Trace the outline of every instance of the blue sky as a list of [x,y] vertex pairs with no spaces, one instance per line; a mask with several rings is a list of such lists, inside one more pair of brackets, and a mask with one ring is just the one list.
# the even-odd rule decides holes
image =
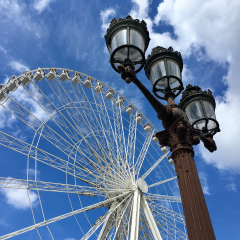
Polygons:
[[[144,19],[148,26],[151,40],[146,55],[156,46],[171,47],[182,53],[184,65],[182,77],[185,87],[189,82],[193,85],[198,85],[203,89],[211,89],[217,102],[216,115],[220,124],[221,132],[214,136],[218,149],[215,153],[209,153],[202,145],[195,147],[196,154],[195,159],[214,229],[217,239],[239,239],[240,233],[239,227],[240,203],[239,185],[240,177],[240,152],[238,144],[240,129],[238,122],[240,116],[238,106],[240,85],[239,81],[240,41],[240,1],[236,0],[229,1],[221,0],[167,0],[163,1],[151,0],[134,0],[130,1],[98,0],[71,0],[67,1],[53,0],[36,0],[32,1],[16,0],[0,0],[0,83],[4,83],[13,75],[19,76],[27,69],[32,70],[41,67],[56,67],[70,69],[85,73],[105,83],[120,93],[141,110],[154,126],[160,131],[163,127],[149,104],[133,84],[126,85],[112,68],[109,62],[109,54],[105,46],[104,35],[111,19],[125,17],[130,14],[133,18]],[[18,222],[24,215],[26,219],[31,218],[31,213],[27,206],[19,207],[17,201],[13,199],[11,194],[1,191],[0,209],[7,205],[10,209],[7,215],[0,217],[0,235],[5,234],[5,230],[10,226],[9,218],[18,212]],[[8,176],[15,173],[8,170],[16,158],[25,159],[12,151],[7,157],[1,147],[1,175]],[[14,121],[0,109],[0,130],[11,132]],[[142,70],[137,76],[149,90],[152,86]],[[20,125],[14,133],[19,137],[24,138]],[[19,229],[26,225],[18,223]],[[37,108],[35,114],[40,114]],[[76,238],[69,236],[68,240]],[[39,177],[44,173],[39,172]],[[36,196],[32,195],[33,201]],[[23,164],[21,170],[24,171]],[[65,213],[58,209],[60,213]]]

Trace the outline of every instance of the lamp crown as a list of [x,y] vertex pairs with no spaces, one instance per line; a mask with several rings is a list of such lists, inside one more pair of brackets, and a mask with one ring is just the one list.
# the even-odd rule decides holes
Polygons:
[[213,96],[212,91],[210,89],[202,91],[202,89],[198,86],[193,86],[190,84],[189,83],[186,87],[186,88],[182,93],[182,98],[180,100],[179,106],[182,107],[180,106],[184,107],[186,103],[189,99],[193,99],[196,95],[196,97],[201,97],[205,99],[209,99],[208,100],[213,103],[214,109],[216,105],[215,100]]
[[160,46],[154,47],[151,52],[152,53],[148,55],[147,60],[150,60],[148,59],[155,55],[163,52],[170,52],[175,54],[182,59],[181,53],[177,51],[173,51],[175,50],[170,46],[169,48],[166,48]]
[[117,21],[114,17],[110,22],[110,24],[108,30],[107,28],[107,33],[111,27],[112,28],[115,24],[116,24],[120,22],[129,21],[140,23],[147,31],[147,25],[145,21],[144,20],[140,21],[139,19],[133,19],[129,14],[125,19],[123,18],[119,18]]
[[213,97],[212,92],[209,88],[208,91],[204,91],[206,90],[202,91],[202,89],[198,86],[193,86],[190,84],[189,83],[186,87],[186,88],[182,93],[182,97],[180,101],[181,102],[187,97],[194,94],[199,93],[206,94]]

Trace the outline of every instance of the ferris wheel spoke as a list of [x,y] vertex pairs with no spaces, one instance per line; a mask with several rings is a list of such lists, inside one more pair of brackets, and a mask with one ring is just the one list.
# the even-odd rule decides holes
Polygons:
[[70,141],[79,141],[79,135],[77,130],[68,120],[62,113],[62,109],[64,109],[64,106],[60,108],[57,108],[52,102],[43,92],[33,81],[32,83],[27,86],[23,86],[24,89],[35,102],[41,108],[45,114],[45,118],[47,117],[55,122],[62,130],[66,135]]
[[[99,160],[96,162],[99,162],[97,163],[95,163],[95,162],[90,159],[92,158],[87,157],[84,153],[84,155],[92,166],[94,167],[96,171],[101,172],[103,171],[104,173],[109,174],[110,174],[105,167],[105,166],[99,166],[99,164],[97,164],[102,162],[100,161],[104,161],[103,160],[100,156],[95,150],[94,147],[93,147],[88,143],[86,143],[88,146],[92,154],[95,158],[95,159]],[[115,171],[106,161],[105,163],[109,171],[111,168],[111,171]],[[117,177],[122,178],[120,174],[117,175],[119,176]],[[82,150],[81,153],[83,153]],[[81,149],[80,146],[79,148]]]
[[[12,102],[6,106],[3,106],[13,114],[14,111],[16,114],[20,114],[20,116],[16,116],[35,131],[42,136],[47,140],[54,145],[60,150],[66,154],[66,155],[70,153],[71,155],[71,151],[70,149],[74,148],[74,146],[68,142],[58,134],[49,127],[42,128],[40,132],[39,130],[42,124],[42,126],[47,126],[42,122],[34,116],[27,110],[22,106],[16,102],[14,102],[16,101],[12,99],[11,98]],[[30,121],[29,118],[33,118]]]
[[157,166],[161,163],[163,159],[167,156],[168,152],[166,153],[153,164],[141,177],[141,178],[145,179]]
[[150,202],[149,205],[152,210],[152,212],[158,211],[157,212],[160,214],[165,216],[166,218],[173,219],[173,220],[178,222],[184,225],[185,225],[185,223],[184,216],[174,211],[159,204],[155,202]]
[[97,240],[101,240],[106,239],[110,232],[114,224],[115,217],[116,213],[117,212],[112,210],[116,208],[117,202],[113,202],[111,205],[110,209],[109,209],[108,213],[111,213],[104,223],[100,232],[98,236]]
[[[70,193],[92,197],[93,196],[100,196],[100,195],[104,196],[108,192],[108,189],[102,189],[98,189],[91,187],[76,185],[57,183],[39,181],[27,180],[23,179],[7,178],[0,177],[0,188],[5,188],[24,189],[42,191],[59,192],[66,193]],[[114,192],[114,189],[109,189],[109,190],[113,190],[111,191]],[[117,188],[115,191],[119,191]]]
[[84,170],[54,155],[33,146],[21,140],[0,131],[0,145],[4,146],[29,157],[45,164],[55,168],[61,171],[71,175],[80,179],[84,179],[83,178],[87,181],[93,182],[97,183],[95,178],[92,178],[88,176]]
[[[71,158],[75,161],[75,160],[71,155],[72,151],[71,149],[75,147],[67,141],[61,136],[52,129],[46,125],[29,112],[22,106],[20,105],[12,99],[11,100],[15,107],[12,107],[12,110],[19,114],[21,113],[21,116],[23,116],[23,114],[25,119],[26,117],[22,112],[15,110],[19,107],[23,112],[24,110],[34,119],[36,119],[34,121],[30,121],[26,122],[24,119],[20,118],[20,120],[21,120],[42,136],[47,140],[54,145],[60,150]],[[39,129],[41,128],[40,123],[45,126],[47,126],[43,128],[42,126],[41,132]],[[10,108],[11,108],[12,105],[10,104],[6,105],[11,107],[7,109],[11,112]],[[7,107],[5,106],[4,106],[5,108]],[[38,127],[38,129],[35,128]],[[78,159],[79,161],[81,160],[79,159]]]
[[[145,220],[145,216],[143,216],[143,213],[140,217],[141,221],[140,220],[141,224],[141,228],[139,232],[139,234],[141,237],[140,233],[142,233],[144,237],[144,239],[146,239],[151,240],[152,238],[150,234],[152,233],[150,232],[149,231],[150,228],[148,223],[146,219]],[[148,232],[145,231],[148,230]]]
[[130,118],[129,131],[128,139],[127,150],[127,155],[126,159],[129,163],[129,167],[132,169],[134,166],[135,147],[136,143],[136,138],[137,122],[134,116]]
[[128,199],[131,194],[130,195],[128,194],[125,198],[120,201],[120,204],[118,201],[114,201],[111,206],[108,212],[104,215],[99,217],[97,220],[90,229],[81,239],[81,240],[85,240],[89,238],[101,225],[111,217],[112,218],[107,224],[106,230],[107,228],[111,229],[114,223],[115,219],[114,220],[116,213],[117,209],[121,206],[123,202],[124,202]]
[[147,194],[147,200],[154,201],[164,201],[175,202],[179,202],[179,203],[181,202],[181,198],[179,197],[165,195],[153,194]]
[[[29,91],[25,88],[25,89],[36,102],[46,113],[59,127],[66,134],[70,140],[74,143],[74,140],[79,142],[79,138],[78,135],[88,144],[84,136],[81,132],[76,129],[78,127],[75,122],[72,118],[71,114],[69,112],[69,115],[73,121],[75,123],[76,127],[73,126],[65,116],[61,113],[60,109],[59,109],[55,106],[53,104],[41,90],[36,84],[33,84],[28,88],[33,90]],[[66,108],[65,106],[61,107],[68,112],[70,111],[67,109],[74,109],[74,104],[72,103],[68,103]],[[100,151],[101,150],[103,146],[99,146]],[[60,113],[57,116],[56,113]],[[106,156],[103,153],[102,156]]]
[[113,238],[114,240],[116,236],[116,239],[123,239],[123,235],[121,230],[120,230],[121,228],[123,217],[129,205],[131,200],[132,200],[132,196],[131,196],[123,208],[123,210],[120,208],[118,208],[116,214],[117,214],[116,219],[116,228],[115,233]]
[[147,187],[149,188],[154,187],[160,185],[171,181],[176,179],[178,177],[176,176],[171,178],[155,183],[156,184],[152,184]]
[[[74,123],[76,124],[76,120],[75,122],[73,118],[74,116],[78,123],[79,122],[81,121],[81,127],[82,125],[84,126],[91,131],[93,138],[94,136],[94,141],[91,142],[94,143],[95,143],[94,149],[99,149],[100,152],[102,157],[100,162],[99,160],[100,159],[96,157],[96,154],[94,154],[96,159],[100,165],[101,164],[103,167],[103,161],[107,166],[107,161],[105,156],[107,156],[107,153],[103,151],[106,147],[101,144],[104,143],[104,141],[101,143],[96,137],[94,133],[96,130],[93,130],[91,124],[89,124],[89,121],[86,121],[87,117],[90,114],[85,112],[87,108],[82,108],[83,116],[82,115],[79,110],[72,101],[73,108],[69,108],[69,107],[65,109],[68,114],[71,118]],[[68,97],[69,101],[68,102],[70,102],[70,98],[65,90],[60,83],[58,79],[56,82],[55,80],[55,85],[56,83],[61,87],[64,92],[65,95],[63,99],[66,100]],[[54,90],[53,90],[57,97],[58,97],[59,101],[63,103],[61,98],[59,97],[61,96],[58,90],[57,94]],[[89,142],[85,140],[84,136],[81,134],[80,134],[82,138],[83,138],[87,145],[89,145]],[[97,119],[95,114],[94,116],[91,116],[91,120],[96,119]],[[84,100],[88,100],[86,96]],[[89,108],[91,108],[91,106],[89,103]],[[92,113],[94,114],[94,111],[90,111]],[[67,102],[63,102],[66,103],[68,103]]]
[[55,146],[65,154],[68,155],[71,153],[71,149],[75,147],[51,128],[31,113],[21,105],[15,101],[15,100],[10,97],[7,99],[11,102],[7,104],[2,106],[28,126],[43,137],[49,142],[53,145]]
[[144,160],[150,144],[152,139],[152,136],[155,130],[153,130],[150,134],[149,133],[147,138],[146,138],[141,150],[134,168],[134,171],[137,176],[137,179],[139,174]]
[[172,225],[171,221],[163,221],[165,220],[158,218],[156,215],[157,223],[157,224],[161,230],[162,229],[167,235],[167,236],[174,240],[174,239],[178,238],[176,239],[188,239],[188,236],[173,224]]
[[69,213],[58,216],[53,218],[33,225],[22,229],[2,236],[0,236],[0,240],[7,239],[21,234],[32,230],[34,229],[38,229],[38,228],[49,224],[66,218],[70,217],[74,215],[95,209],[107,206],[108,204],[113,202],[117,199],[127,198],[132,194],[130,193],[124,193],[124,194],[105,200],[102,201],[98,203],[73,211],[69,212]]
[[[101,183],[105,185],[114,181],[112,174],[112,172],[115,172],[117,176],[117,179],[120,180],[120,183],[124,181],[124,178],[117,172],[109,166],[108,165],[108,169],[104,168],[103,167],[98,165],[94,162],[88,157],[83,154],[88,160],[95,169],[99,175],[102,180],[99,179],[99,183]],[[86,168],[76,161],[76,163],[80,166],[86,171],[91,171],[87,169]],[[97,157],[97,153],[92,148],[93,155]],[[93,176],[94,176],[94,174],[90,172],[89,174]],[[99,177],[95,175],[96,178],[100,178]],[[107,171],[110,170],[112,171]]]
[[[97,95],[93,89],[92,91],[95,101],[95,104],[98,109],[99,106],[103,106],[100,104],[104,101],[96,102],[96,97],[99,100],[103,98],[100,98],[100,95],[103,95],[100,93]],[[103,129],[101,129],[102,131],[105,135],[106,132],[110,132],[108,131],[103,131]],[[98,124],[99,127],[100,125],[100,128],[102,128],[102,125]],[[95,116],[94,120],[95,119],[98,119],[96,115]],[[109,144],[107,144],[107,148],[109,149]],[[102,147],[99,148],[100,150],[105,148]],[[105,153],[101,155],[105,156],[107,154]],[[91,108],[91,106],[89,103],[89,107]],[[94,113],[92,114],[96,114],[93,112],[95,111],[90,111]],[[100,142],[97,140],[96,138],[97,142]],[[119,160],[117,159],[116,159],[117,161]],[[100,114],[103,115],[105,114]],[[109,124],[110,125],[111,127],[111,124]],[[110,123],[110,121],[108,122]],[[112,130],[111,132],[113,132]],[[112,150],[111,152],[113,152]],[[87,100],[87,97],[86,98]],[[109,121],[109,118],[108,119]],[[91,128],[90,129],[91,131]],[[111,154],[112,156],[112,153]],[[114,164],[113,165],[114,167]]]
[[[162,225],[166,225],[166,226],[169,230],[170,232],[170,230],[180,237],[182,237],[186,238],[187,236],[186,234],[173,224],[170,220],[166,218],[160,213],[156,211],[153,212],[155,213],[153,213],[156,219],[162,223]],[[161,215],[161,219],[160,217]],[[172,218],[171,220],[173,220]],[[164,220],[166,221],[163,221]]]
[[[67,106],[71,104],[71,107],[64,108],[67,112],[69,117],[71,118],[73,123],[75,124],[78,129],[80,126],[90,130],[91,132],[92,130],[92,125],[96,125],[94,130],[98,130],[97,126],[94,121],[95,117],[94,116],[94,111],[88,111],[88,115],[83,111],[84,115],[83,117],[79,110],[73,101],[60,82],[58,78],[55,79],[55,80],[51,82],[47,81],[52,90],[59,101],[63,106]],[[81,107],[82,110],[86,110],[88,109],[85,104],[85,108]],[[87,100],[87,103],[89,103],[87,96],[84,100]],[[78,125],[77,126],[76,122],[82,123]],[[86,104],[90,107],[91,107],[90,104]],[[91,124],[88,123],[91,122]],[[78,132],[81,133],[81,131]]]
[[114,163],[113,164],[113,159],[116,159],[116,157],[113,146],[116,144],[114,138],[113,130],[109,115],[104,101],[103,98],[102,93],[96,93],[96,91],[92,89],[92,93],[94,97],[95,103],[97,110],[100,123],[100,127],[103,134],[104,135],[107,147],[107,149],[109,153],[107,156],[109,155],[109,160],[110,160],[112,165],[116,167]]
[[[125,141],[122,120],[121,107],[119,106],[113,100],[112,105],[113,112],[114,128],[114,136],[117,148],[117,154],[116,161],[119,168],[119,169],[123,170],[122,174],[126,175],[130,175],[130,172],[128,173],[124,167],[122,169],[121,162],[123,166],[124,162],[125,164],[126,150]],[[129,172],[131,170],[128,168]]]

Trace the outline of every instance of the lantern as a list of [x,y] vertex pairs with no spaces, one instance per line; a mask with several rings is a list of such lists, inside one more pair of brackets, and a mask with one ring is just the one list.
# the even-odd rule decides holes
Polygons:
[[110,58],[110,62],[114,70],[118,72],[117,66],[120,64],[125,65],[129,65],[133,66],[135,73],[139,72],[143,67],[145,62],[145,52],[148,46],[150,40],[148,31],[146,25],[145,21],[142,20],[141,22],[137,19],[133,19],[129,15],[126,19],[120,18],[117,21],[115,18],[111,21],[105,37],[107,47],[109,51],[111,56]]
[[153,48],[151,54],[148,56],[145,67],[145,71],[146,75],[151,82],[153,87],[153,92],[155,96],[161,99],[165,99],[165,94],[168,92],[172,92],[176,97],[180,94],[183,89],[183,86],[181,78],[181,74],[183,67],[183,63],[181,55],[179,52],[174,52],[172,46],[167,49],[160,46]]
[[218,132],[220,131],[219,126],[219,124],[216,119],[215,110],[216,105],[215,100],[210,90],[206,91],[202,91],[200,87],[196,86],[193,87],[191,84],[188,84],[182,95],[182,99],[180,101],[179,107],[184,111],[193,127],[195,129],[201,130],[202,132],[205,136],[209,135],[212,136]]

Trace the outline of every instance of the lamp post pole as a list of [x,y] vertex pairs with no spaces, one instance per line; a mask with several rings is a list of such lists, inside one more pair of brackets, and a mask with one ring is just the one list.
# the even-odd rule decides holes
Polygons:
[[[215,114],[215,100],[210,91],[207,92],[196,86],[188,85],[183,93],[179,106],[175,104],[174,98],[179,95],[184,88],[181,79],[181,74],[183,67],[183,63],[181,53],[174,51],[171,46],[167,49],[158,46],[152,49],[152,53],[148,57],[146,62],[144,54],[148,46],[150,39],[146,24],[143,20],[141,22],[128,16],[126,19],[114,19],[111,21],[105,37],[107,46],[111,55],[110,62],[114,70],[121,74],[121,78],[128,84],[132,82],[139,88],[156,112],[159,119],[162,120],[162,124],[165,130],[155,134],[160,144],[169,147],[172,154],[172,158],[175,164],[175,169],[177,176],[189,239],[190,240],[216,240],[215,236],[200,182],[194,159],[193,145],[199,144],[201,140],[206,148],[211,152],[215,151],[217,148],[212,136],[220,130]],[[156,97],[168,101],[166,106],[159,102],[138,79],[135,74],[144,67],[146,75],[150,80],[153,86],[153,92]]]

